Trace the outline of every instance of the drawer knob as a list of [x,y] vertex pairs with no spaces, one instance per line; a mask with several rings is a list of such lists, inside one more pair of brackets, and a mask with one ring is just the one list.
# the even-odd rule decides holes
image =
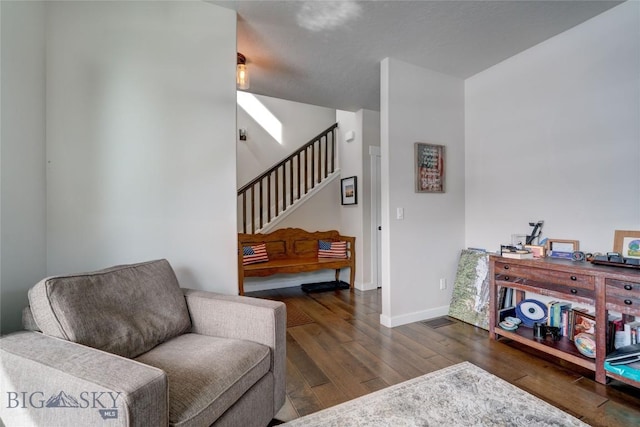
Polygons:
[[576,281],[577,279],[577,277],[575,276],[570,276],[570,278],[572,281]]
[[509,265],[505,265],[504,268],[506,270],[508,270],[510,268]]
[[577,294],[578,293],[577,289],[572,289],[569,291],[573,294]]
[[632,305],[632,301],[628,299],[627,299],[623,301],[625,302],[624,303],[627,305]]
[[633,289],[632,285],[628,284],[626,284],[625,286],[624,284],[624,289],[627,290],[631,290]]
[[509,281],[510,277],[509,276],[505,276],[504,279],[505,281]]

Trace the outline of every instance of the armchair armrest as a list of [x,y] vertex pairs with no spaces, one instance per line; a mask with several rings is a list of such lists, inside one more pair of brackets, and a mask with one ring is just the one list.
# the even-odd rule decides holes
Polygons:
[[166,374],[162,370],[128,359],[78,344],[34,332],[20,332],[0,338],[0,391],[3,401],[0,407],[0,418],[7,425],[37,425],[60,426],[102,425],[107,419],[110,425],[127,426],[168,425],[168,386]]
[[271,370],[274,376],[274,406],[277,410],[284,404],[285,394],[286,344],[286,305],[281,302],[235,295],[223,295],[210,292],[187,289],[183,289],[192,323],[192,333],[252,341],[271,347]]

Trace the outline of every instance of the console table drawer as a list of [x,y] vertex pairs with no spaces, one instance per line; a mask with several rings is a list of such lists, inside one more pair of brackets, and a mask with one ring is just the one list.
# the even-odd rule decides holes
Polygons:
[[532,280],[536,282],[536,286],[542,286],[556,291],[575,294],[574,290],[580,289],[595,292],[595,280],[593,276],[584,274],[579,274],[533,267],[512,264],[507,262],[495,262],[495,273],[500,275],[509,277],[508,281],[513,281],[517,278]]
[[606,303],[609,310],[620,311],[627,314],[640,313],[640,283],[624,281],[613,279],[606,279]]
[[606,289],[607,293],[611,293],[610,292],[622,295],[633,295],[640,296],[640,283],[631,282],[618,280],[614,279],[606,279]]
[[632,296],[628,295],[623,295],[611,293],[607,293],[606,298],[606,305],[608,310],[619,311],[626,314],[640,314],[640,295],[636,295]]

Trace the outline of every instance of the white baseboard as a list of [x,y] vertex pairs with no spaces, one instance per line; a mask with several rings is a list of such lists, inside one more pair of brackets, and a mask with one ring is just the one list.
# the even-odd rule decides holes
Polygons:
[[360,283],[356,282],[355,284],[354,282],[354,288],[359,290],[361,291],[365,291],[374,290],[378,288],[376,284],[370,282],[368,283]]
[[430,319],[447,315],[449,311],[449,306],[447,305],[426,310],[394,316],[380,315],[380,323],[387,328],[391,328],[402,325]]

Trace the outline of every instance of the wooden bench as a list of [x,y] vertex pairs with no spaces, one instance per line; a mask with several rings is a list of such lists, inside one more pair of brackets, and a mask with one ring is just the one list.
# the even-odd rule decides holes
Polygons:
[[[350,268],[350,289],[353,290],[355,275],[355,237],[341,236],[337,230],[310,232],[297,228],[286,228],[263,234],[238,234],[238,260],[239,294],[244,295],[244,277],[263,277],[280,273],[297,273],[315,271],[325,269],[335,269],[335,278],[338,282],[341,268]],[[318,240],[331,241],[347,241],[347,259],[331,258],[318,258]],[[261,244],[265,242],[269,261],[255,264],[243,265],[243,247]]]

